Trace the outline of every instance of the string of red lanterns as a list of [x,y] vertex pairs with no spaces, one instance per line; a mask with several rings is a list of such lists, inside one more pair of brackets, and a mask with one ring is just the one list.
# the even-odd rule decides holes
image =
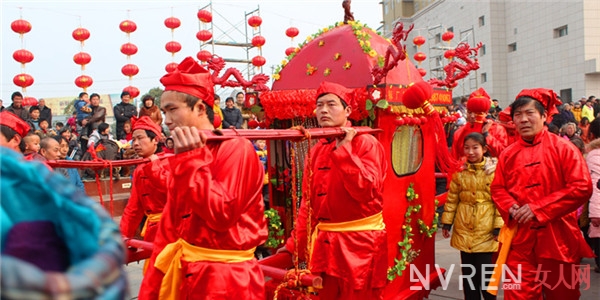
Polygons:
[[174,57],[176,53],[180,51],[182,47],[180,43],[174,40],[174,30],[180,26],[181,22],[178,18],[172,16],[164,20],[165,26],[171,30],[172,40],[166,43],[165,48],[167,52],[171,53],[172,61],[165,66],[165,69],[168,73],[173,71],[178,67],[178,63],[174,62]]
[[122,45],[120,51],[127,56],[127,64],[123,66],[121,70],[122,74],[129,78],[129,86],[125,87],[122,91],[128,91],[132,99],[137,97],[141,93],[137,87],[132,86],[132,77],[139,73],[139,69],[137,65],[130,63],[131,56],[137,53],[138,49],[135,45],[130,42],[130,34],[136,31],[137,27],[136,23],[130,20],[125,20],[120,23],[119,27],[122,32],[126,33],[127,39],[127,43]]
[[89,76],[84,74],[85,66],[91,62],[91,55],[83,51],[84,43],[90,36],[90,32],[86,29],[80,26],[72,32],[72,36],[75,40],[80,42],[81,51],[73,56],[73,60],[76,64],[81,66],[82,75],[76,77],[74,82],[77,87],[82,88],[84,92],[87,92],[87,88],[93,84],[93,79]]
[[[201,43],[201,48],[207,42],[212,39],[213,35],[211,31],[206,29],[203,29],[197,32],[196,37]],[[205,24],[212,22],[213,17],[211,12],[207,10],[203,9],[198,11],[197,15],[198,19],[202,22],[202,27],[205,27]],[[202,49],[196,55],[198,59],[202,62],[207,62],[212,57],[212,53],[208,50]]]
[[[426,43],[426,38],[420,35],[413,38],[413,42],[417,47],[417,49],[421,49],[419,48]],[[416,53],[414,58],[418,61],[419,66],[422,61],[426,59],[426,55],[422,52],[417,52],[422,54],[417,55]],[[421,76],[422,77],[423,77],[428,73],[425,69],[418,67],[417,70]],[[417,60],[417,58],[422,59],[421,61]]]
[[[255,67],[260,68],[266,64],[266,59],[262,55],[262,51],[261,47],[265,45],[266,39],[259,34],[252,38],[251,43],[254,47],[257,47],[259,51],[259,55],[252,58],[251,62]],[[252,27],[254,31],[258,30],[262,23],[262,19],[259,15],[255,15],[250,17],[247,21],[248,25]]]
[[[26,73],[25,66],[26,64],[31,62],[34,58],[33,53],[25,49],[24,48],[24,34],[25,34],[31,31],[32,27],[30,23],[22,18],[11,22],[11,28],[14,32],[19,34],[21,41],[21,45],[22,49],[16,50],[13,54],[13,59],[21,64],[21,73],[16,75],[13,79],[13,82],[16,86],[21,87],[23,93],[26,93],[26,88],[30,86],[34,83],[34,78],[30,75]],[[32,97],[25,97],[23,105],[26,106],[25,100]],[[33,100],[37,103],[34,97]]]

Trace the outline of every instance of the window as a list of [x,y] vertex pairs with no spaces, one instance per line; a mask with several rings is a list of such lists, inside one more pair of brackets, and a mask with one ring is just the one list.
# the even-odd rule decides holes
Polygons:
[[554,38],[559,38],[568,35],[568,26],[566,25],[554,29]]
[[449,32],[454,32],[453,27],[450,27],[446,30]]
[[563,103],[567,103],[572,101],[572,89],[562,89],[564,90],[560,90],[560,96],[561,100]]
[[486,46],[484,45],[483,44],[479,51],[480,56],[484,56],[486,53]]
[[509,44],[508,47],[508,52],[513,52],[517,51],[517,43],[515,42],[516,43]]
[[487,73],[482,73],[481,76],[481,83],[486,83],[487,81]]
[[441,38],[441,33],[437,33],[434,38],[435,44],[441,43],[442,39]]
[[480,16],[479,19],[479,26],[481,27],[485,25],[485,20],[484,16]]
[[392,140],[391,162],[394,172],[399,177],[415,173],[421,166],[423,159],[423,144],[422,133],[420,127],[404,125],[397,128]]

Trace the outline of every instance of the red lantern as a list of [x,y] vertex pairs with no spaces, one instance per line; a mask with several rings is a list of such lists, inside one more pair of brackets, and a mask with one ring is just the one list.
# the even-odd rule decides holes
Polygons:
[[454,49],[450,49],[446,51],[445,50],[444,57],[447,59],[451,60],[455,54],[455,50]]
[[179,63],[172,62],[168,64],[167,64],[165,68],[165,69],[168,73],[173,72],[176,68],[177,70],[178,64]]
[[132,86],[128,86],[124,88],[123,91],[125,91],[129,92],[132,99],[137,97],[140,93],[139,89],[135,87]]
[[430,99],[433,93],[433,89],[429,83],[422,81],[420,81],[408,87],[402,97],[402,102],[407,108],[412,109],[416,109],[422,107],[425,102]]
[[32,28],[31,24],[28,21],[21,19],[17,20],[16,20],[11,23],[11,28],[14,32],[19,34],[22,35],[29,32]]
[[26,97],[23,99],[22,106],[37,106],[38,104],[38,100],[34,97],[29,97],[31,96],[27,97]]
[[254,37],[253,37],[251,41],[252,45],[259,48],[263,46],[265,46],[264,45],[266,41],[264,37],[259,35]]
[[206,50],[202,50],[197,53],[197,57],[200,61],[205,62],[206,62],[212,58],[212,54],[208,51]]
[[127,44],[123,44],[120,49],[121,53],[122,53],[128,56],[136,54],[138,50],[137,46],[131,43],[125,43]]
[[448,31],[442,34],[442,40],[448,42],[452,40],[454,36],[454,33],[450,31]]
[[419,47],[423,45],[426,41],[425,37],[421,36],[418,36],[414,38],[413,41],[414,44]]
[[90,33],[87,29],[80,27],[76,29],[75,29],[72,34],[72,37],[76,40],[83,43],[86,40],[90,37]]
[[32,76],[28,74],[22,73],[21,74],[17,74],[13,79],[13,83],[18,86],[22,88],[25,88],[31,86],[34,82],[34,80]]
[[201,41],[205,42],[211,39],[212,38],[212,34],[211,31],[207,30],[200,30],[196,35],[197,39]]
[[91,77],[86,75],[80,75],[82,76],[78,76],[75,80],[75,85],[85,90],[93,84],[93,81]]
[[414,59],[420,63],[426,59],[427,57],[425,53],[421,52],[416,52],[418,53],[415,53],[413,57],[414,57]]
[[422,68],[419,68],[417,69],[419,73],[421,76],[422,77],[426,76],[427,72],[426,70]]
[[132,33],[133,32],[137,29],[137,27],[136,23],[130,20],[126,20],[122,22],[119,25],[120,30],[128,34]]
[[166,27],[172,30],[176,29],[176,28],[180,27],[181,23],[181,22],[178,18],[172,17],[168,17],[170,18],[165,19],[164,23]]
[[182,48],[181,44],[175,41],[171,41],[167,43],[166,42],[165,48],[166,50],[174,55],[175,53],[179,52]]
[[206,10],[199,10],[197,14],[198,19],[204,23],[208,23],[212,21],[212,13]]
[[262,66],[266,63],[266,59],[262,56],[259,55],[252,58],[252,64],[257,67],[261,67]]
[[296,48],[294,47],[290,47],[286,49],[285,52],[286,56],[288,56],[295,52],[296,50]]
[[259,16],[253,16],[248,19],[248,25],[249,25],[255,29],[260,26],[261,26],[262,22],[262,18]]
[[291,27],[287,29],[285,33],[286,35],[287,36],[293,39],[294,37],[298,36],[299,32],[298,28],[295,27]]
[[123,75],[130,77],[137,75],[139,72],[139,68],[134,64],[126,64],[126,65],[122,67],[121,71]]
[[91,61],[91,57],[88,53],[82,52],[78,52],[80,53],[75,54],[73,58],[73,61],[77,64],[82,66],[83,69],[83,66],[90,63]]
[[17,50],[13,53],[13,57],[16,61],[22,63],[20,64],[25,64],[31,62],[34,58],[33,54],[29,51],[24,49],[19,49],[21,50]]

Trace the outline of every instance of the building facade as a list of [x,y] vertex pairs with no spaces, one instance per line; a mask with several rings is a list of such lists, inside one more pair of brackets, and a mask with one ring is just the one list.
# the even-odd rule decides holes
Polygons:
[[[478,54],[480,69],[461,81],[452,93],[455,98],[465,95],[480,87],[485,88],[492,98],[499,98],[502,108],[512,102],[521,89],[542,87],[554,89],[565,103],[592,95],[599,96],[600,92],[600,0],[533,1],[529,0],[487,0],[471,1],[449,0],[382,0],[383,11],[383,34],[389,36],[396,22],[415,25],[407,41],[407,51],[411,58],[418,51],[424,52],[428,57],[420,66],[428,71],[425,80],[432,76],[443,77],[442,69],[448,62],[443,55],[446,49],[454,47],[463,40],[473,46],[481,41],[483,45]],[[441,40],[441,34],[448,30],[454,32],[455,37],[449,44]],[[412,43],[412,39],[419,35],[426,37],[426,43],[418,49]]]

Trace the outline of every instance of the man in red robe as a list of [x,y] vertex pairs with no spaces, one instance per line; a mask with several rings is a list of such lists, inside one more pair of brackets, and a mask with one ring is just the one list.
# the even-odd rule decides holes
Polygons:
[[504,128],[491,119],[485,119],[491,106],[491,101],[489,95],[482,87],[471,94],[467,102],[467,124],[458,129],[454,134],[452,149],[452,155],[458,160],[464,158],[464,138],[469,134],[473,132],[479,132],[485,136],[488,149],[492,157],[498,157],[507,145],[507,134]]
[[208,130],[213,130],[213,85],[210,73],[188,56],[181,62],[176,70],[162,77],[161,82],[166,88],[161,97],[161,107],[165,114],[165,123],[171,131],[174,142],[175,156],[168,158],[171,173],[166,183],[168,188],[167,200],[154,243],[154,248],[149,267],[142,282],[139,299],[265,299],[263,274],[254,256],[255,248],[266,241],[268,233],[264,216],[264,206],[261,193],[264,171],[251,143],[245,138],[234,138],[223,141],[207,141],[207,135],[213,134]]
[[[298,243],[297,253],[301,259],[307,258],[311,273],[320,273],[324,279],[324,289],[318,292],[320,299],[382,299],[382,291],[386,284],[387,256],[387,236],[382,216],[383,203],[382,192],[387,167],[382,145],[371,135],[356,135],[356,131],[348,124],[348,117],[356,104],[352,91],[336,83],[323,82],[317,91],[316,112],[318,122],[321,127],[341,127],[346,133],[345,137],[334,139],[322,139],[311,149],[310,162],[306,160],[303,181],[303,196],[299,218],[292,236],[287,241],[285,248],[294,253],[296,238]],[[311,237],[307,236],[307,224],[310,224]],[[312,250],[305,253],[307,242]]]
[[134,237],[136,231],[145,214],[146,220],[141,234],[144,240],[152,243],[156,234],[158,222],[160,218],[167,199],[167,188],[165,184],[170,171],[169,164],[167,159],[159,159],[163,153],[157,153],[159,150],[159,141],[161,137],[161,128],[149,116],[144,116],[140,118],[132,118],[132,136],[133,148],[137,155],[143,158],[149,158],[151,161],[149,163],[138,165],[133,174],[133,184],[130,196],[120,222],[120,228],[124,237],[129,239]]
[[509,253],[506,257],[506,266],[515,275],[521,267],[522,281],[519,288],[513,290],[505,289],[504,294],[505,299],[557,299],[579,299],[580,293],[577,273],[577,267],[582,257],[593,257],[593,253],[584,240],[577,224],[577,209],[589,199],[592,192],[592,184],[586,163],[579,151],[572,143],[548,132],[544,125],[547,118],[557,111],[555,106],[560,103],[553,91],[545,89],[522,90],[511,106],[511,115],[520,138],[500,155],[494,180],[491,186],[492,197],[506,225],[513,229],[517,226],[511,242]]

